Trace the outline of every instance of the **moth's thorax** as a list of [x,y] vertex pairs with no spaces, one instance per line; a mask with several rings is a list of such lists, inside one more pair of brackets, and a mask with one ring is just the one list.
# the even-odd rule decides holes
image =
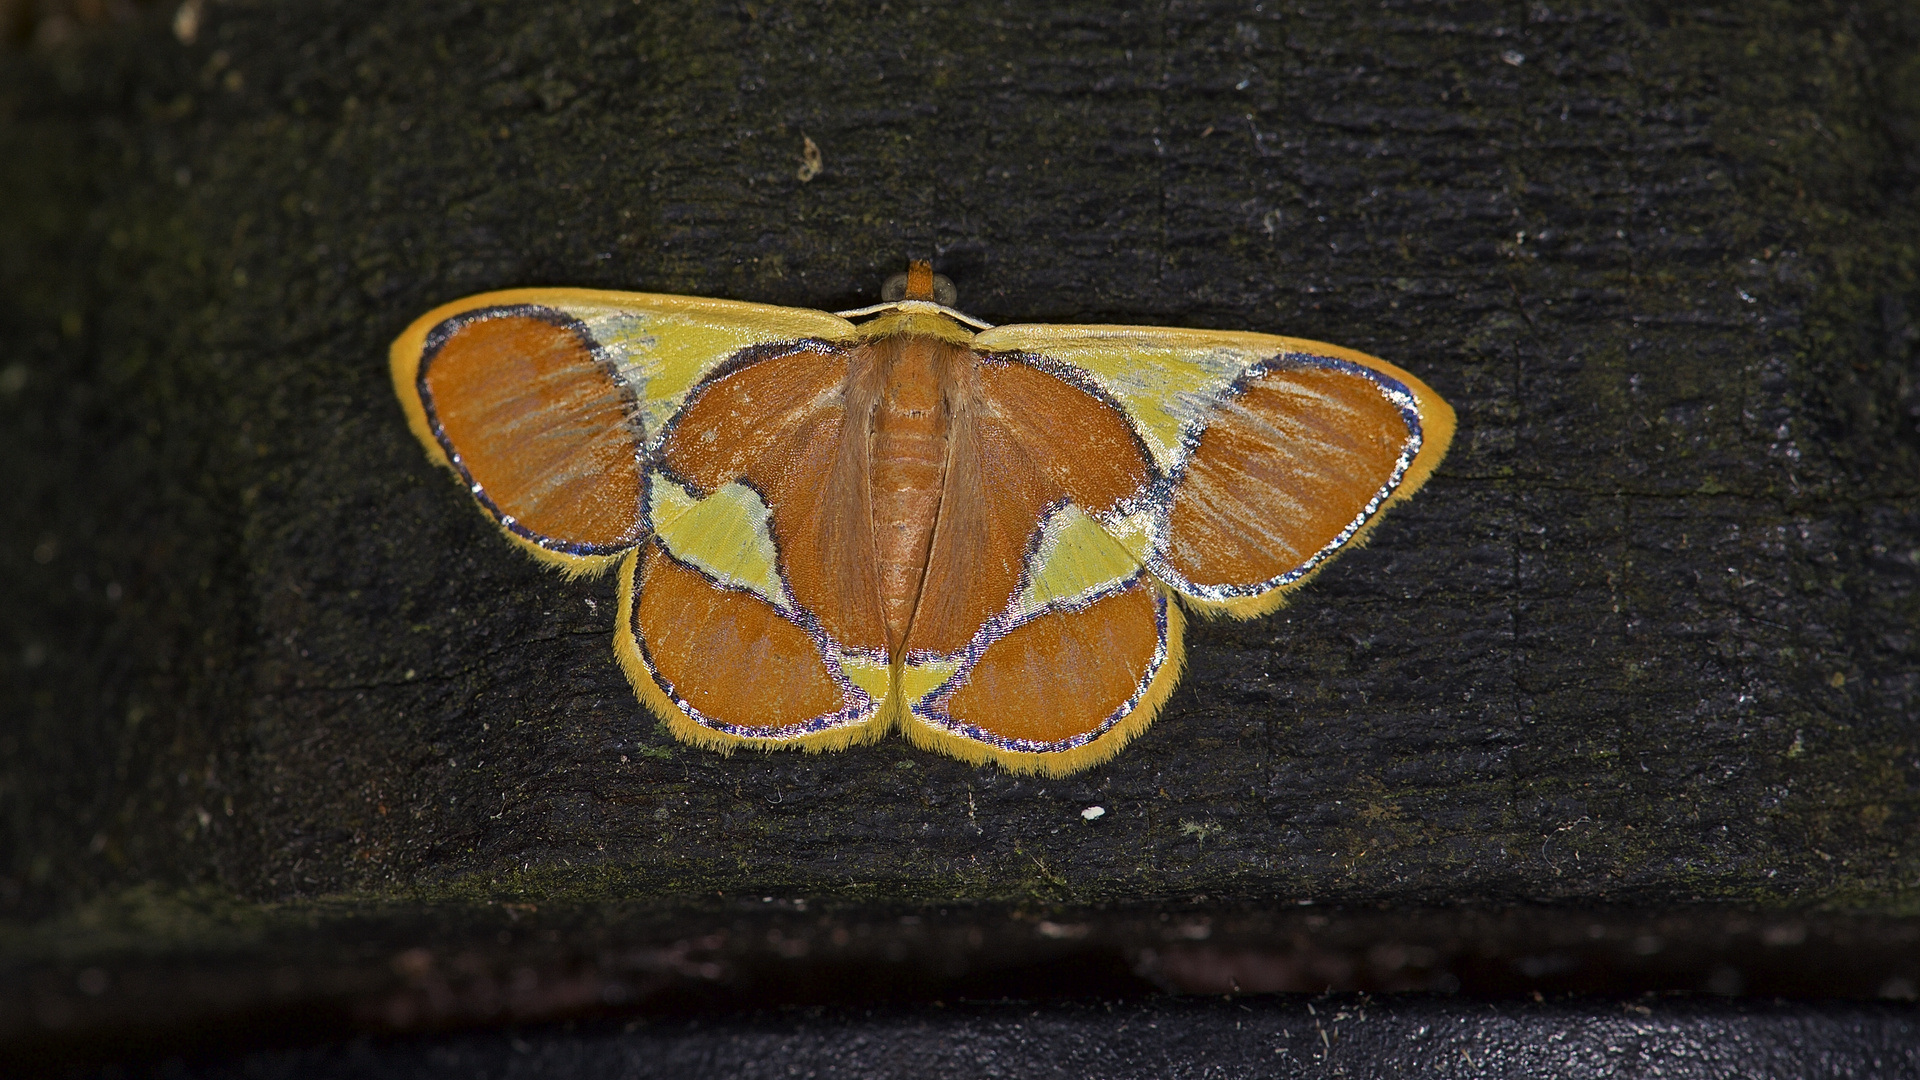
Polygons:
[[872,342],[898,337],[929,337],[961,345],[969,344],[975,335],[974,331],[930,304],[918,304],[909,302],[881,313],[859,325],[860,333]]
[[972,362],[971,351],[948,339],[921,334],[895,334],[874,340],[865,345],[879,388],[869,426],[871,508],[881,604],[891,646],[897,648],[904,641],[921,593],[944,488],[956,403],[964,401]]

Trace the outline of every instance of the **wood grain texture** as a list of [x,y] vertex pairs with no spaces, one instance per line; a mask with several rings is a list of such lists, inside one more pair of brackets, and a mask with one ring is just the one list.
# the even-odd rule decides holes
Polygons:
[[[1535,6],[1178,3],[1136,12],[982,3],[868,10],[338,4],[211,7],[197,44],[181,45],[157,16],[56,53],[9,53],[0,94],[0,476],[0,695],[0,906],[22,927],[117,898],[203,889],[237,903],[466,897],[543,902],[775,895],[909,904],[1258,902],[1834,905],[1910,913],[1920,815],[1920,450],[1914,234],[1916,39],[1905,5]],[[605,646],[616,604],[610,582],[563,582],[513,551],[421,457],[384,381],[383,348],[416,313],[482,289],[549,283],[727,297],[831,309],[868,303],[905,256],[928,253],[986,321],[1156,323],[1278,332],[1349,345],[1414,370],[1459,409],[1455,449],[1423,494],[1273,617],[1190,626],[1188,678],[1151,731],[1110,765],[1066,782],[1015,778],[905,747],[831,756],[718,755],[679,747],[637,708]],[[825,168],[806,185],[792,178],[805,131]]]

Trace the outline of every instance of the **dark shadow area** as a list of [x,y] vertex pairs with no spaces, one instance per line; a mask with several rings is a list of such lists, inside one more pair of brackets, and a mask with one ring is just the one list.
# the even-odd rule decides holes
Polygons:
[[793,1008],[682,1019],[609,1020],[424,1038],[359,1039],[327,1045],[92,1071],[91,1076],[343,1080],[520,1077],[846,1077],[932,1080],[980,1076],[1158,1078],[1184,1076],[1436,1076],[1581,1079],[1640,1075],[1689,1080],[1743,1076],[1898,1078],[1920,1071],[1920,1022],[1911,1009],[1856,1003],[1577,998],[1540,1003],[1478,1003],[1446,998],[1342,994],[1201,1000],[1158,998],[1060,1002],[1008,1000],[874,1008]]
[[[1920,983],[1920,927],[1910,921],[1704,909],[1652,919],[1635,912],[1551,910],[1389,912],[1300,909],[1282,914],[1206,909],[1130,916],[1110,911],[1056,912],[1046,919],[984,910],[927,910],[875,920],[869,911],[815,911],[778,902],[742,906],[730,921],[671,938],[694,923],[616,910],[447,913],[440,923],[409,918],[284,934],[241,955],[203,961],[125,959],[16,971],[0,1008],[6,1059],[36,1069],[185,1057],[210,1061],[244,1049],[320,1043],[367,1035],[461,1031],[493,1025],[568,1021],[679,1023],[773,1009],[852,1009],[978,1001],[1160,1000],[1166,995],[1237,998],[1250,994],[1440,994],[1460,1008],[1477,999],[1505,1010],[1545,999],[1640,1000],[1643,996],[1911,1002]],[[356,941],[357,960],[325,955],[343,937]],[[468,936],[452,929],[464,921],[498,927]]]

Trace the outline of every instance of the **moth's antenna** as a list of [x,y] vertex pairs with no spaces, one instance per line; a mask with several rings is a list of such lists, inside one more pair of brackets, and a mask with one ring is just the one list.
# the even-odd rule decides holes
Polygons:
[[930,262],[925,260],[911,260],[907,272],[891,276],[883,285],[881,297],[883,303],[893,303],[905,300],[933,302],[951,308],[957,303],[957,291],[950,279],[933,272]]

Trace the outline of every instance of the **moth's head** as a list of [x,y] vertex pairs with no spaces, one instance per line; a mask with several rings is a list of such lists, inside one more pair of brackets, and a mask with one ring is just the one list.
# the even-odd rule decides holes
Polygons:
[[893,275],[882,285],[881,296],[882,303],[892,303],[904,300],[927,301],[951,308],[957,304],[957,291],[950,279],[933,271],[930,262],[923,260],[911,260],[907,272]]
[[[971,333],[961,328],[990,329],[991,325],[956,310],[957,291],[950,279],[934,272],[929,261],[912,259],[906,272],[893,275],[883,284],[881,303],[862,308],[836,313],[845,318],[876,316],[868,326],[885,326],[880,332],[932,333],[942,337],[970,337]],[[955,325],[948,331],[939,328],[940,320],[951,320]]]

